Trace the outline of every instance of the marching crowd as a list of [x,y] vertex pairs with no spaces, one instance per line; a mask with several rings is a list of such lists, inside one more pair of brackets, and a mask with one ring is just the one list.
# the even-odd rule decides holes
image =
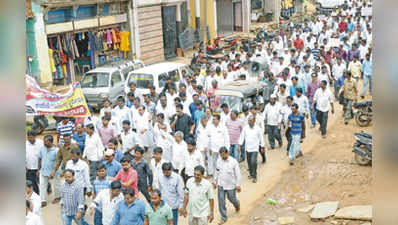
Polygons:
[[[372,16],[361,16],[361,8],[371,6],[369,1],[359,1],[351,0],[346,9],[340,9],[329,15],[319,15],[276,35],[273,40],[258,42],[255,50],[232,49],[223,59],[213,63],[208,62],[205,55],[198,54],[197,63],[201,66],[190,74],[185,71],[177,84],[169,78],[160,94],[150,85],[150,93],[143,96],[136,94],[136,83],[130,83],[130,92],[115,102],[105,101],[98,117],[92,114],[89,118],[65,118],[57,124],[57,136],[45,135],[43,140],[37,138],[34,131],[27,131],[26,152],[26,224],[33,225],[42,224],[41,208],[47,206],[48,193],[53,192],[52,204],[61,204],[63,225],[78,224],[88,224],[84,215],[89,213],[94,216],[94,225],[154,225],[177,224],[179,216],[188,217],[189,225],[205,225],[214,220],[214,190],[217,190],[220,224],[227,222],[226,196],[238,213],[241,207],[236,193],[241,191],[241,178],[240,163],[247,160],[250,181],[256,183],[258,155],[260,153],[262,163],[266,163],[266,144],[263,136],[267,134],[270,149],[282,148],[285,137],[287,142],[286,149],[289,164],[293,165],[296,158],[302,156],[301,144],[305,137],[307,119],[311,128],[315,128],[318,122],[321,136],[326,139],[329,112],[334,113],[334,102],[337,98],[344,109],[344,120],[346,125],[352,116],[352,105],[359,97],[358,79],[363,79],[361,97],[365,97],[368,84],[370,96],[372,92]],[[262,94],[265,102],[243,107],[242,112],[231,110],[229,105],[221,104],[221,113],[216,113],[212,96],[217,88],[230,81],[248,79],[267,83],[267,88]],[[258,76],[252,77],[248,70],[249,63],[259,56],[266,58],[269,68]],[[137,198],[140,191],[145,199]],[[149,155],[150,160],[145,160],[144,155]]]

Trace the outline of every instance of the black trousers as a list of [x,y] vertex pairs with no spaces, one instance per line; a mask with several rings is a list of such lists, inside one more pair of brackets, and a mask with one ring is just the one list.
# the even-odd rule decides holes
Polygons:
[[262,163],[265,163],[266,161],[265,149],[264,148],[264,152],[262,152],[260,151],[261,147],[260,145],[259,148],[259,152],[262,159]]
[[286,132],[286,138],[288,142],[287,147],[287,151],[289,152],[291,144],[292,144],[292,136],[290,130],[290,128],[288,128]]
[[143,194],[146,199],[148,203],[151,203],[151,198],[149,194],[148,187],[145,183],[144,185],[142,184],[138,184],[138,190]]
[[37,176],[37,171],[39,170],[35,169],[37,170],[29,170],[29,168],[26,172],[26,180],[28,180],[32,181],[33,185],[33,191],[37,193],[39,196],[39,185],[38,187],[39,180]]

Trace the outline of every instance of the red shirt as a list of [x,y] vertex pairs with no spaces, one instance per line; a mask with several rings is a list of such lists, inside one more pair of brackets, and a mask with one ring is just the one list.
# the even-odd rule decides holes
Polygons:
[[298,52],[298,49],[302,49],[301,50],[304,48],[304,44],[303,40],[299,39],[296,39],[294,42],[294,46]]
[[339,32],[342,33],[345,31],[348,26],[348,25],[345,21],[341,21],[343,22],[340,22],[338,26],[339,28]]
[[138,180],[138,176],[137,172],[134,168],[130,167],[128,171],[126,172],[122,169],[118,172],[115,178],[116,180],[120,180],[120,181],[125,183],[131,180],[133,180],[132,184],[129,187],[133,189],[134,189],[136,196],[138,195],[138,186],[137,188]]

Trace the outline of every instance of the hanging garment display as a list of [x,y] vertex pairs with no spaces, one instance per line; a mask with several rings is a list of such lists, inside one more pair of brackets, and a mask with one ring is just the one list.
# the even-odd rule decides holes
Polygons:
[[120,34],[120,42],[121,42],[120,46],[120,50],[124,52],[126,52],[130,51],[130,43],[129,38],[130,32],[128,31],[121,31]]
[[112,48],[112,37],[111,33],[109,29],[106,30],[107,42],[108,48]]
[[49,52],[50,66],[50,68],[52,73],[56,72],[55,63],[54,65],[53,51],[50,47],[48,51]]

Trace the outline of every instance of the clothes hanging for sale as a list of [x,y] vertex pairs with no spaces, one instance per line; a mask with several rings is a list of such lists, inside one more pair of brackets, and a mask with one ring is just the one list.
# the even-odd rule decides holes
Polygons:
[[130,51],[130,43],[129,38],[130,32],[128,31],[121,31],[120,34],[120,38],[121,42],[120,46],[120,50],[126,52]]
[[112,37],[111,33],[109,29],[106,30],[107,42],[108,48],[112,48]]
[[52,73],[56,72],[55,63],[54,65],[53,51],[50,47],[48,51],[49,52],[50,66],[50,68]]

